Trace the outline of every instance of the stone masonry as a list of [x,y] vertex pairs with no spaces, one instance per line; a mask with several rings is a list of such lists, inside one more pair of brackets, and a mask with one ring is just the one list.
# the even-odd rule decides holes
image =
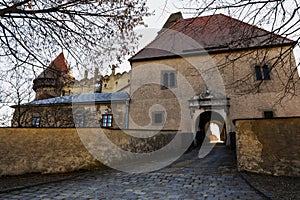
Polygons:
[[238,168],[241,172],[244,170],[259,173],[271,174],[278,176],[300,176],[300,123],[300,118],[281,118],[277,119],[268,119],[246,120],[236,120],[237,134],[236,133],[237,144],[237,154]]

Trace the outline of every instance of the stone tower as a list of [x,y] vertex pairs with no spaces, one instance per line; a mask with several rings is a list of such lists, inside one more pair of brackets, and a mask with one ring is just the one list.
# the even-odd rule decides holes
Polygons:
[[52,98],[61,96],[68,95],[71,93],[71,89],[74,83],[74,78],[68,65],[63,53],[60,53],[50,64],[38,77],[34,79],[33,84],[34,82],[33,89],[36,93],[35,101],[36,100],[38,100]]

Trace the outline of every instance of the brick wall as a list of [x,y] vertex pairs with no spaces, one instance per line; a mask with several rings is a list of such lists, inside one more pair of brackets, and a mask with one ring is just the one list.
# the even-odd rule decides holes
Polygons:
[[238,162],[238,170],[245,171],[268,174],[290,176],[300,176],[300,118],[276,118],[274,119],[241,120],[236,121],[237,156]]

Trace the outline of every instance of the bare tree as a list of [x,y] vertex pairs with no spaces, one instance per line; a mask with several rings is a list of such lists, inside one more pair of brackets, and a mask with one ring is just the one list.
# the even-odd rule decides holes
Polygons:
[[[295,94],[296,87],[296,83],[299,82],[299,76],[297,68],[299,68],[299,62],[297,66],[293,63],[294,57],[291,57],[290,52],[295,48],[300,48],[300,4],[298,0],[232,0],[227,1],[221,0],[191,0],[187,1],[181,0],[177,0],[182,4],[177,4],[177,7],[187,14],[194,14],[197,16],[210,14],[223,13],[250,24],[260,27],[269,31],[269,36],[276,34],[294,40],[294,45],[287,49],[282,49],[277,57],[270,60],[273,64],[271,67],[272,73],[279,77],[281,81],[282,98],[283,97],[289,94]],[[231,84],[233,88],[243,84],[247,84],[253,75],[254,74],[249,74]],[[247,56],[250,52],[242,53],[239,58],[228,59],[227,63],[217,67],[222,68],[233,65],[236,60],[241,58],[243,56]],[[261,84],[265,80],[263,80],[255,85],[255,87],[243,92],[244,93],[255,92],[259,92]],[[290,60],[289,66],[286,69],[287,62],[283,60]],[[246,40],[249,38],[240,38],[240,42],[244,42],[241,40]],[[255,49],[251,53],[256,54]],[[270,41],[273,38],[268,37]],[[264,62],[268,62],[268,60],[263,60]],[[267,55],[267,51],[264,53]]]
[[[218,0],[207,0],[203,1],[197,0],[192,0],[188,1],[178,0],[183,3],[180,8],[187,12],[192,12],[198,15],[202,15],[206,13],[217,13],[222,12],[246,22],[261,27],[267,27],[269,31],[278,34],[282,35],[289,38],[293,38],[294,40],[299,42],[300,34],[299,30],[300,16],[300,5],[299,1],[295,0],[267,0],[269,1],[261,0],[234,0],[230,1]],[[189,2],[188,4],[183,2]]]
[[16,113],[19,116],[14,116],[18,125],[20,124],[22,115],[19,104],[24,103],[31,101],[34,95],[31,89],[32,83],[32,78],[30,78],[31,71],[26,69],[27,68],[22,68],[22,70],[18,69],[11,70],[5,71],[7,70],[1,70],[0,73],[1,74],[0,79],[1,88],[0,99],[0,110],[1,114],[0,121],[0,126],[10,126],[10,122],[13,116],[13,109],[9,107],[13,105],[19,105],[15,108],[18,109]]
[[[88,58],[98,65],[115,60],[119,61],[126,55],[132,53],[137,43],[137,39],[136,34],[131,30],[135,27],[144,23],[142,17],[148,15],[144,0],[95,0],[91,1],[75,0],[47,0],[43,1],[29,0],[0,0],[0,61],[5,64],[9,61],[13,63],[17,62],[22,64],[17,66],[23,66],[44,67],[49,61],[48,59],[53,57],[63,50],[68,52],[71,57],[80,63],[87,60]],[[13,68],[17,65],[13,64],[7,67]]]

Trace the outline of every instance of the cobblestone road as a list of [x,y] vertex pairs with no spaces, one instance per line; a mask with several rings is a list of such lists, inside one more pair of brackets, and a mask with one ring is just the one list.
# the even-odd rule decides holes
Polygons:
[[177,199],[244,199],[265,199],[249,187],[236,171],[234,153],[223,146],[217,145],[209,155],[203,159],[197,158],[198,151],[195,150],[185,155],[175,163],[168,167],[155,172],[140,174],[129,174],[112,170],[87,172],[72,179],[59,182],[36,186],[28,188],[0,194],[0,199],[58,199]]

